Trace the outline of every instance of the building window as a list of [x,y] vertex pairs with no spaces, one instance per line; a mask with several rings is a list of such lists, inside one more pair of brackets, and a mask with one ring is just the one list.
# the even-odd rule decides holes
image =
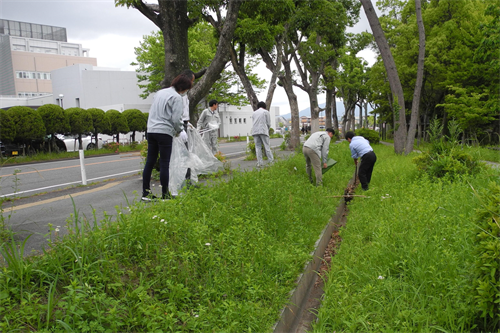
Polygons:
[[246,124],[246,118],[243,118],[243,123]]
[[239,118],[239,122],[241,125],[242,121],[241,118]]
[[230,117],[229,120],[229,124],[232,124],[232,117]]
[[80,99],[78,98],[75,99],[76,103],[76,107],[80,107]]

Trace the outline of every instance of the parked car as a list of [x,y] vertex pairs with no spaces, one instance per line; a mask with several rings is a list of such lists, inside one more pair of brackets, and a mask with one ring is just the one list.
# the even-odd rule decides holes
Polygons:
[[0,148],[1,152],[0,153],[2,157],[13,157],[18,156],[23,154],[23,149],[24,145],[22,145],[14,143],[5,143],[0,141]]
[[[68,152],[77,151],[79,150],[78,136],[70,135],[57,135],[57,137],[63,141]],[[82,136],[82,149],[85,150],[95,149],[95,141],[93,137],[91,136]],[[98,149],[102,148],[103,142],[101,137],[99,137],[98,140]]]

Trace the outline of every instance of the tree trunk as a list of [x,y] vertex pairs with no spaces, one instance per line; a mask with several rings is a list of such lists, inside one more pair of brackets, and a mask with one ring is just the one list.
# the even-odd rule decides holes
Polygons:
[[[310,103],[311,121],[311,134],[315,132],[319,131],[319,114],[320,110],[318,104],[318,97],[317,97],[320,74],[321,71],[314,69],[309,66],[307,62],[303,61],[299,61],[296,50],[299,48],[300,40],[297,45],[291,43],[290,48],[292,51],[292,55],[298,72],[301,79],[302,84],[294,83],[294,85],[298,87],[307,93],[309,98]],[[316,43],[319,44],[321,40],[319,34],[316,38]]]
[[299,109],[296,95],[293,90],[292,76],[292,72],[290,64],[290,60],[283,60],[284,70],[285,68],[285,73],[280,75],[279,77],[283,84],[283,88],[284,88],[288,98],[291,110],[291,135],[290,139],[289,148],[293,150],[300,145],[300,128]]
[[373,130],[376,130],[376,113],[372,114],[374,115]]
[[359,123],[358,128],[362,128],[363,126],[363,114],[362,101],[360,101],[359,108]]
[[[269,67],[270,66],[266,66],[271,70],[272,74],[270,82],[266,99],[266,104],[269,108],[271,106],[274,93],[276,86],[276,82],[278,78],[280,69],[282,68],[282,60],[283,52],[282,54],[283,37],[279,35],[276,39],[276,64],[273,62],[271,57],[269,57],[273,66]],[[267,63],[266,61],[266,65],[268,65]]]
[[93,133],[95,145],[95,150],[98,150],[99,149],[98,144],[98,134],[99,134],[97,131]]
[[364,125],[363,127],[368,129],[369,127],[368,116],[368,112],[367,107],[368,109],[368,103],[366,102],[362,104],[364,104],[365,116],[365,120]]
[[[220,34],[217,50],[213,60],[203,76],[189,92],[188,95],[190,102],[190,116],[195,113],[196,107],[200,100],[206,96],[214,83],[219,77],[229,58],[231,43],[237,23],[238,12],[242,2],[238,0],[229,0],[228,3],[226,15]],[[166,6],[169,6],[170,1],[161,1],[158,3],[166,3]]]
[[310,94],[309,95],[310,106],[311,112],[311,134],[316,132],[319,131],[319,109],[317,94],[316,93],[312,93]]
[[[185,69],[189,69],[188,36],[188,27],[196,21],[189,20],[187,1],[183,0],[158,1],[158,5],[152,4],[146,4],[141,0],[136,0],[132,5],[163,31],[165,50],[165,77],[162,83],[162,87],[170,86],[170,82]],[[194,87],[189,91],[188,96],[190,103],[190,115],[191,119],[196,119],[196,106],[207,94],[216,80],[220,78],[220,74],[224,68],[229,58],[229,53],[239,11],[242,1],[238,0],[227,0],[227,6],[226,17],[218,23],[219,39],[215,56],[210,65],[206,70],[204,74]]]
[[[237,74],[246,92],[249,101],[254,110],[258,109],[257,105],[259,101],[257,96],[249,79],[246,73],[245,68],[245,45],[240,42],[240,47],[239,58],[236,51],[232,45],[230,51],[230,55],[231,61],[233,68]],[[267,105],[270,106],[270,104]]]
[[412,105],[410,124],[407,137],[405,150],[405,154],[407,155],[412,152],[414,143],[417,120],[419,116],[420,96],[421,96],[422,86],[424,71],[425,49],[425,31],[421,11],[421,0],[415,0],[416,12],[417,23],[419,32],[419,50],[417,72],[417,76],[413,98]]
[[339,127],[338,117],[336,103],[336,93],[333,93],[332,100],[333,100],[332,107],[333,129],[334,128],[335,131],[338,131]]
[[391,91],[399,106],[399,114],[394,139],[394,149],[397,154],[402,154],[405,148],[406,130],[406,121],[404,97],[402,86],[400,81],[395,62],[388,44],[371,0],[360,0],[364,9],[366,15],[371,27],[373,35],[381,54],[387,74],[391,89]]
[[331,89],[326,89],[326,93],[325,112],[325,128],[333,127],[332,126],[332,109],[333,105],[332,100],[334,100],[333,94],[333,90]]

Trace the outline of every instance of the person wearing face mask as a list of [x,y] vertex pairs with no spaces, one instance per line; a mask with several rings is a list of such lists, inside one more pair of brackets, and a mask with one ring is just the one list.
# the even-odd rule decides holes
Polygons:
[[142,201],[151,201],[157,199],[151,191],[150,186],[151,174],[159,153],[160,159],[160,181],[162,188],[162,199],[170,199],[172,198],[168,190],[170,157],[172,150],[172,143],[173,137],[178,135],[183,129],[182,115],[183,113],[183,104],[181,95],[187,92],[192,86],[191,80],[182,74],[173,79],[170,87],[158,91],[155,95],[149,113],[147,128],[148,152],[146,162],[143,173],[143,180]]
[[209,108],[205,109],[200,116],[197,125],[197,129],[203,133],[203,139],[214,155],[218,152],[217,145],[218,129],[221,123],[219,114],[217,110],[218,104],[217,100],[211,100],[209,103]]

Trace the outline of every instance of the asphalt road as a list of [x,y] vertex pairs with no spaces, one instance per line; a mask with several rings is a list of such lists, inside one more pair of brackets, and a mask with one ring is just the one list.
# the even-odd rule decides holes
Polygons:
[[[114,220],[119,212],[126,214],[128,205],[140,200],[142,185],[142,159],[138,153],[123,154],[89,158],[84,159],[88,185],[81,186],[81,172],[79,160],[70,160],[23,165],[11,167],[3,167],[0,171],[0,197],[14,199],[3,203],[2,207],[5,224],[15,232],[15,240],[20,241],[31,235],[26,244],[25,254],[38,250],[47,243],[47,239],[54,236],[56,228],[60,236],[67,233],[66,223],[73,224],[76,216],[92,225],[106,218]],[[231,162],[232,169],[240,166],[240,170],[252,170],[256,161],[244,161],[246,142],[220,144],[220,149]],[[152,190],[157,193],[161,192],[158,182],[152,182]],[[279,146],[283,139],[271,139],[271,146]],[[276,150],[275,153],[284,154]]]

